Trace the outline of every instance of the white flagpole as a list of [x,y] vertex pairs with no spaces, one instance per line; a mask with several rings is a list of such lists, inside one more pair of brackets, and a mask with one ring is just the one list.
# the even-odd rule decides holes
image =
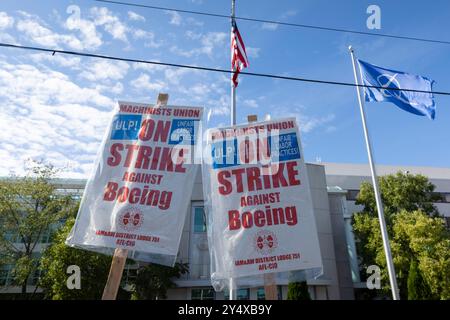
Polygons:
[[[231,125],[236,125],[236,89],[234,85],[232,80],[233,78],[233,73],[231,73],[231,79],[230,77],[231,83]],[[235,16],[235,0],[232,0],[231,15],[231,19],[233,23]],[[231,71],[233,71],[233,67],[231,67]]]
[[[230,73],[231,95],[231,124],[232,126],[236,125],[236,89],[233,83],[233,74],[232,72]],[[230,277],[229,282],[229,299],[231,300],[235,300],[234,279]],[[231,18],[232,26],[235,16],[235,0],[232,0],[231,9]],[[231,67],[231,72],[232,70],[233,72],[233,67]]]
[[396,277],[390,246],[384,215],[383,205],[379,189],[376,172],[373,160],[371,142],[370,140],[366,123],[366,117],[360,90],[354,53],[352,46],[349,46],[349,50],[351,55],[356,87],[362,122],[363,126],[366,145],[374,190],[382,238],[386,259],[392,294],[394,300],[400,300]]

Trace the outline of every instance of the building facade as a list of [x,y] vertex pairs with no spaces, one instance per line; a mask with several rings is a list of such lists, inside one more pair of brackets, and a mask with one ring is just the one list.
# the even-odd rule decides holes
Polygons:
[[[307,164],[308,174],[323,264],[323,275],[307,282],[311,298],[315,300],[355,300],[355,289],[365,288],[365,283],[361,283],[356,247],[351,225],[352,214],[361,210],[355,203],[361,182],[370,180],[370,173],[368,165],[324,163]],[[219,300],[228,298],[228,292],[215,292],[210,283],[210,263],[206,230],[207,226],[203,202],[203,192],[201,170],[198,170],[192,194],[191,202],[187,213],[180,245],[178,260],[189,264],[189,273],[176,280],[177,287],[168,291],[168,299],[215,299]],[[435,192],[440,193],[442,201],[435,204],[450,226],[450,168],[383,166],[377,166],[378,174],[383,175],[404,171],[414,174],[424,174],[436,187]],[[60,193],[81,197],[86,180],[57,180],[55,183]],[[20,288],[10,286],[12,266],[6,266],[0,272],[0,292],[19,292]],[[264,299],[264,288],[238,288],[237,298],[243,300],[253,300]],[[278,299],[286,299],[288,282],[278,282]],[[125,269],[123,277],[124,284],[135,275],[137,265]],[[50,237],[44,235],[41,244],[36,250],[37,257],[47,245]],[[30,291],[34,290],[34,283],[40,274],[36,274],[30,281]]]

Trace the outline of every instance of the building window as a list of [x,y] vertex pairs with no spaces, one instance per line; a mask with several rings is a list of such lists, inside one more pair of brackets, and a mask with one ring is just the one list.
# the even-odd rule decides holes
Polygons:
[[41,234],[38,240],[39,243],[49,243],[52,232],[51,228],[48,228],[48,229],[41,233]]
[[450,231],[450,216],[446,217],[444,217],[444,218],[446,222],[447,229],[449,229]]
[[37,268],[31,276],[28,283],[33,286],[35,286],[38,282],[41,276],[41,274],[42,270],[38,269]]
[[194,210],[195,210],[194,215],[194,232],[206,232],[206,219],[204,209],[203,207],[195,207]]
[[4,236],[4,239],[13,243],[21,243],[22,241],[22,240],[20,236],[17,232],[13,231],[7,231]]
[[[265,291],[264,287],[262,287],[257,289],[257,300],[265,300]],[[277,298],[278,300],[282,300],[282,288],[281,286],[277,286]]]
[[442,196],[443,198],[445,203],[450,203],[450,193],[443,193]]
[[357,199],[359,192],[359,190],[348,190],[347,189],[346,200],[351,201],[355,201]]
[[436,203],[450,203],[450,193],[446,192],[433,192],[432,195]]
[[214,300],[215,298],[215,293],[213,289],[207,288],[195,288],[197,289],[192,289],[191,294],[191,300]]
[[134,282],[137,276],[138,266],[134,265],[127,265],[129,266],[125,266],[122,277],[121,282],[121,284],[125,286],[128,285],[132,285]]
[[[246,288],[247,289],[240,289],[236,290],[236,300],[249,300],[250,298],[250,289]],[[229,300],[229,290],[225,291],[224,296],[225,300]]]
[[441,199],[441,201],[439,202],[446,203],[450,203],[450,193],[440,193]]
[[249,291],[251,290],[247,289],[240,289],[238,290],[237,291],[237,295],[236,293],[237,300],[249,300]]
[[258,288],[257,291],[257,300],[265,300],[265,292],[264,288]]
[[11,284],[12,284],[12,273],[13,265],[9,264],[10,265],[5,265],[1,267],[0,268],[0,286],[7,286]]

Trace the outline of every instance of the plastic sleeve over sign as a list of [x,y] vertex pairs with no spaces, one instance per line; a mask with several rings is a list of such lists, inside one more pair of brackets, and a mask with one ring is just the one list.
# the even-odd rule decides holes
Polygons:
[[218,292],[229,288],[230,278],[234,280],[235,287],[255,287],[264,286],[264,274],[274,274],[276,284],[286,284],[290,281],[302,281],[319,277],[322,273],[322,262],[307,172],[300,141],[300,135],[295,118],[282,119],[208,130],[204,136],[204,150],[202,171],[205,202],[208,220],[208,238],[211,266],[211,278],[213,286]]
[[191,199],[191,195],[198,166],[193,162],[198,153],[197,146],[201,146],[201,124],[203,109],[196,107],[172,106],[162,106],[120,101],[115,111],[102,143],[91,175],[85,189],[75,225],[65,243],[71,246],[111,255],[116,247],[129,250],[129,257],[135,260],[173,266],[177,256],[183,227]]

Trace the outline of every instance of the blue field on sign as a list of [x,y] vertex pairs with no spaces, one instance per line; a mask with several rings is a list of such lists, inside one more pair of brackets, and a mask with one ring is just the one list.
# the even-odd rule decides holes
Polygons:
[[195,119],[173,119],[172,121],[170,133],[170,138],[168,144],[195,145],[195,128],[198,124],[199,120]]
[[111,140],[137,140],[139,131],[141,126],[142,115],[124,115],[120,114],[114,117],[112,127],[111,136]]

